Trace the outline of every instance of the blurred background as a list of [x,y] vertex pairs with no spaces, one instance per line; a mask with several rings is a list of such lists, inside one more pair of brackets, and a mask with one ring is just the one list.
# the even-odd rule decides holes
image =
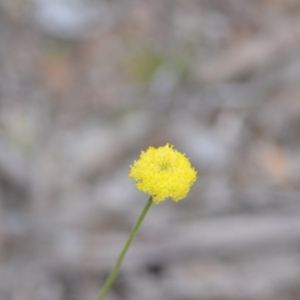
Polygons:
[[300,12],[300,2],[296,0],[151,0],[9,0],[0,0],[0,300],[95,300],[101,287],[148,196],[137,191],[133,182],[128,179],[129,166],[142,150],[171,143],[190,158],[200,176],[186,199],[176,204],[170,200],[152,207],[126,259],[119,277],[107,300],[144,300],[300,300]]

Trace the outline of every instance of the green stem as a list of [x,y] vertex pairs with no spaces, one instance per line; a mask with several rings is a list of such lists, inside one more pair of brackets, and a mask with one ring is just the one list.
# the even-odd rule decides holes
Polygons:
[[101,292],[98,298],[98,300],[104,300],[112,285],[118,273],[123,260],[133,240],[136,235],[139,228],[151,205],[152,203],[152,197],[150,197],[143,210],[141,214],[131,232],[128,238],[126,243],[123,248],[116,262],[114,267],[109,276],[106,280]]

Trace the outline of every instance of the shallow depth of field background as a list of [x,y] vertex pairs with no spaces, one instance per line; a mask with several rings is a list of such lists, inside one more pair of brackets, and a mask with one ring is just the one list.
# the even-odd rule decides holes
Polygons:
[[107,300],[300,300],[300,2],[296,0],[127,0],[0,0],[0,300],[94,300],[126,239],[148,196],[136,190],[134,183],[128,179],[129,166],[142,150],[170,143],[189,156],[200,176],[187,198],[177,204],[170,200],[152,207],[126,259],[119,277]]

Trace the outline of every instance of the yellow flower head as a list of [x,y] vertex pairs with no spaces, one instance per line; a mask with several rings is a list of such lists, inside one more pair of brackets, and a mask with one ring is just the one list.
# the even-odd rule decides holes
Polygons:
[[174,149],[172,145],[167,144],[163,147],[155,148],[149,147],[147,151],[142,151],[139,160],[136,160],[130,168],[129,178],[135,180],[139,190],[150,194],[153,198],[153,202],[158,203],[164,200],[165,198],[170,197],[176,202],[184,198],[187,194],[191,186],[195,181],[197,177],[197,173],[191,165],[187,157],[183,154]]

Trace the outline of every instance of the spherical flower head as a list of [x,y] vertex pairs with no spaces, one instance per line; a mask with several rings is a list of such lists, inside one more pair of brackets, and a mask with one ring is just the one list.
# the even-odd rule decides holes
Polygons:
[[142,151],[139,160],[136,160],[130,168],[129,179],[135,179],[138,190],[148,193],[153,197],[153,202],[158,203],[169,197],[173,199],[176,202],[186,197],[193,183],[196,181],[197,173],[191,165],[189,159],[182,153],[174,149],[172,145],[166,144],[165,146],[157,148],[149,147],[147,151]]

